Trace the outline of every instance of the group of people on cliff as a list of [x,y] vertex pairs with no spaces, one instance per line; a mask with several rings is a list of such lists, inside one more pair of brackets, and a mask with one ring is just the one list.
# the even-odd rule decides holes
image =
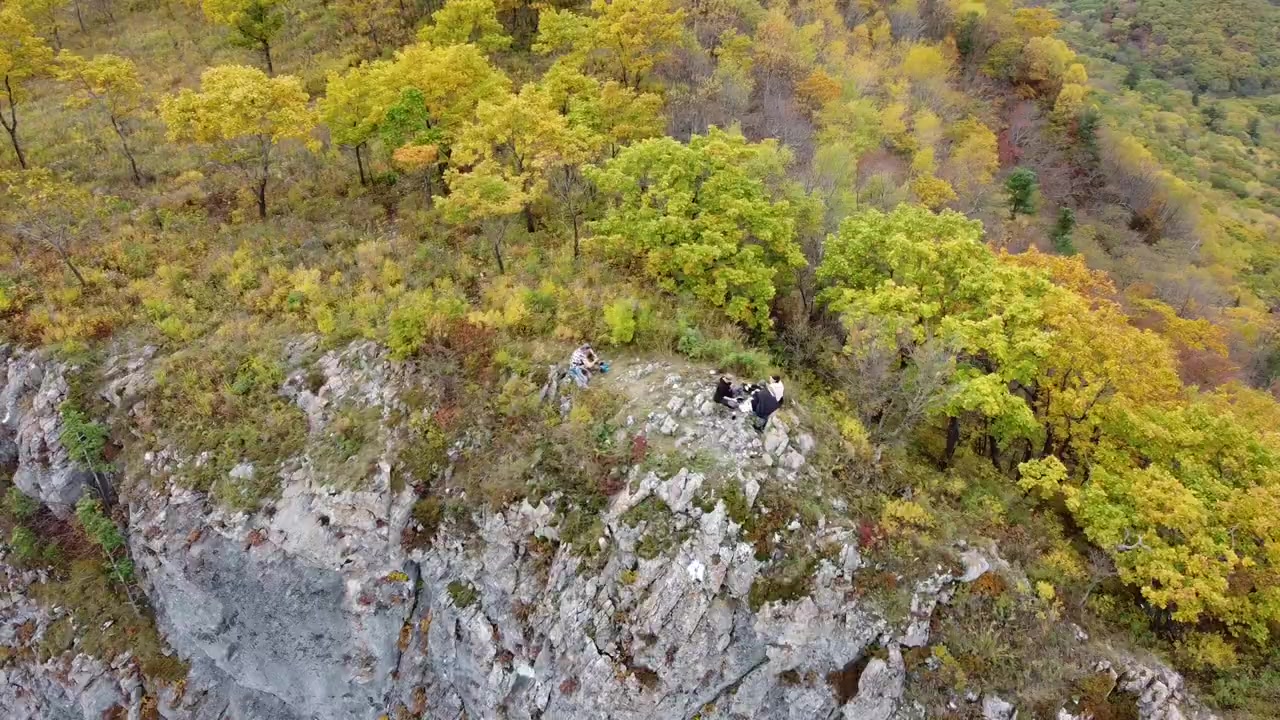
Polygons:
[[775,374],[763,383],[745,383],[735,382],[730,376],[724,375],[719,377],[713,398],[714,402],[724,405],[736,411],[751,413],[752,427],[758,431],[763,431],[773,413],[777,411],[784,401],[785,391],[781,376]]
[[[713,397],[713,401],[739,412],[750,413],[754,430],[763,431],[772,415],[783,404],[785,391],[781,376],[775,374],[763,383],[749,383],[737,382],[728,375],[720,375]],[[582,388],[587,387],[593,374],[597,372],[608,373],[609,364],[603,361],[588,342],[574,350],[570,357],[566,375]]]

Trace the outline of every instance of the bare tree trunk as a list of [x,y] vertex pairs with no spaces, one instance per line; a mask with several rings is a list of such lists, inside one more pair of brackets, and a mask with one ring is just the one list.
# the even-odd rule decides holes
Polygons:
[[260,219],[264,221],[267,217],[267,200],[266,193],[270,175],[271,139],[260,135],[259,140],[262,158],[260,173],[257,179],[256,196]]
[[531,233],[535,232],[535,224],[531,206],[530,204],[525,204],[523,211],[527,232]]
[[499,270],[499,274],[505,274],[505,268],[501,248],[501,236],[495,234],[492,241],[492,250]]
[[573,243],[573,255],[575,262],[580,258],[580,235],[578,214],[575,209],[572,213]]
[[261,42],[268,75],[274,75],[273,63],[271,53],[269,42],[264,39]]
[[357,162],[360,182],[362,186],[369,184],[366,177],[362,154],[362,149],[365,143],[359,143],[354,149]]
[[265,220],[267,217],[267,207],[266,192],[268,180],[265,175],[259,182],[256,191],[256,196],[259,215],[260,219]]
[[16,127],[12,127],[8,124],[5,124],[5,128],[8,132],[11,139],[11,143],[16,153],[19,164],[22,169],[27,169],[27,164],[24,153],[17,138]]
[[110,115],[110,120],[113,127],[120,140],[124,152],[129,162],[135,185],[140,186],[144,183],[137,165],[135,157],[128,143],[127,135],[114,115]]
[[951,464],[960,438],[960,422],[958,416],[953,416],[949,418],[947,432],[946,446],[943,466],[948,468]]
[[5,75],[5,88],[8,100],[9,118],[7,122],[2,112],[0,112],[0,123],[5,129],[9,135],[21,169],[27,169],[27,162],[17,136],[18,122],[16,115],[16,102],[8,75]]
[[69,268],[78,281],[82,288],[87,288],[87,283],[85,279],[78,269],[73,263],[69,254],[64,247],[55,243],[50,243],[66,266]]
[[86,27],[84,22],[81,8],[79,0],[74,0],[74,8],[79,27],[81,32],[86,32]]

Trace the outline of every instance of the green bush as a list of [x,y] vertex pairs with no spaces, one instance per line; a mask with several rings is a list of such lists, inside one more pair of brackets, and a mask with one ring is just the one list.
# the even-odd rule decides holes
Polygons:
[[437,496],[427,496],[415,502],[412,511],[413,518],[423,526],[422,533],[429,538],[434,535],[444,515],[444,506]]
[[409,435],[404,451],[400,455],[402,465],[405,471],[418,483],[429,483],[444,468],[448,458],[447,453],[450,442],[449,436],[437,420],[430,416],[417,415],[410,420],[408,429]]
[[479,599],[479,595],[477,591],[470,583],[466,583],[459,581],[452,581],[447,585],[447,590],[455,606],[461,609],[467,608],[475,604]]
[[23,493],[16,487],[10,486],[5,495],[5,506],[9,513],[19,520],[26,520],[33,516],[39,509],[39,502]]
[[415,355],[430,341],[442,338],[452,322],[463,317],[468,308],[466,301],[449,283],[442,283],[434,289],[411,292],[405,295],[391,312],[388,321],[387,344],[394,358],[402,359]]
[[24,526],[15,526],[10,536],[9,543],[16,558],[25,565],[32,563],[40,554],[39,542],[34,532]]
[[728,339],[707,339],[700,330],[686,325],[681,331],[676,344],[677,351],[695,361],[710,362],[726,372],[730,372],[746,377],[761,378],[769,373],[772,363],[767,354],[758,350],[745,348],[742,344]]
[[604,307],[604,319],[608,329],[607,340],[612,346],[629,344],[634,340],[637,326],[636,313],[637,301],[624,297]]
[[108,433],[104,425],[89,420],[86,414],[70,402],[66,402],[61,405],[62,430],[59,436],[73,463],[95,472],[106,472],[112,468],[105,458],[105,449]]

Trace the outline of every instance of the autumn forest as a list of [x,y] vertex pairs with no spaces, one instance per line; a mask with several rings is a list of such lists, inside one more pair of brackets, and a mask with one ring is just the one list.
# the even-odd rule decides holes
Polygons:
[[[788,0],[0,0],[0,343],[42,348],[90,369],[123,347],[154,346],[163,369],[140,437],[209,459],[191,481],[228,507],[252,511],[278,490],[267,480],[224,480],[245,457],[264,463],[299,441],[276,387],[291,338],[314,336],[324,348],[371,339],[404,363],[456,362],[474,389],[463,393],[476,423],[528,423],[545,368],[588,340],[606,354],[673,356],[746,375],[781,372],[800,401],[822,412],[836,445],[822,497],[836,497],[886,554],[910,557],[962,531],[993,538],[1025,574],[1045,616],[1132,641],[1170,661],[1225,716],[1272,717],[1280,706],[1280,80],[1280,9],[1262,0]],[[951,643],[933,664],[942,686],[995,677],[1009,654]],[[56,567],[11,501],[0,523],[36,566]],[[73,411],[104,414],[100,399],[81,397]],[[514,503],[511,492],[474,502]]]

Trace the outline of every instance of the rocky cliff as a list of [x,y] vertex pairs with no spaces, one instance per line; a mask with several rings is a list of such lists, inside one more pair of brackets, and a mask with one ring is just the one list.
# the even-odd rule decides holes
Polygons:
[[[303,411],[309,437],[319,439],[352,408],[381,422],[361,456],[359,483],[335,483],[314,442],[272,468],[280,491],[255,512],[231,512],[183,480],[200,461],[165,447],[146,448],[127,477],[117,477],[136,574],[168,649],[190,667],[185,681],[165,684],[148,680],[128,653],[96,658],[80,643],[43,661],[34,651],[62,611],[36,602],[30,589],[44,578],[0,562],[0,703],[15,718],[331,719],[348,718],[845,718],[852,720],[929,717],[931,711],[915,697],[905,653],[929,646],[930,616],[960,586],[993,572],[1013,572],[992,549],[956,548],[954,567],[926,568],[914,583],[909,615],[895,617],[860,586],[869,569],[853,526],[833,514],[814,523],[774,516],[762,536],[752,519],[784,512],[767,504],[765,490],[802,496],[813,483],[818,442],[801,407],[785,408],[762,436],[709,398],[714,375],[679,363],[620,359],[598,384],[623,400],[610,422],[619,444],[637,443],[674,461],[630,464],[601,510],[568,542],[569,524],[556,488],[496,508],[457,489],[450,502],[467,511],[436,524],[413,512],[418,492],[399,475],[412,446],[397,423],[431,409],[416,406],[439,381],[426,370],[389,361],[376,346],[361,343],[292,365],[278,391]],[[91,480],[60,443],[60,407],[75,368],[39,353],[3,351],[5,371],[0,389],[0,462],[13,470],[13,485],[64,517]],[[1177,675],[1157,664],[1098,648],[1098,667],[1146,720],[1202,716]],[[108,360],[96,390],[126,426],[145,414],[154,353],[150,350]],[[466,455],[472,473],[484,473],[489,436],[460,436],[447,451],[446,478]],[[956,697],[967,713],[993,718],[1017,718],[1018,709],[992,692]],[[572,402],[553,379],[542,392],[547,403]],[[1090,717],[1063,697],[1059,718]],[[266,470],[243,462],[230,471],[241,479]],[[778,574],[801,554],[805,559],[800,575]]]

